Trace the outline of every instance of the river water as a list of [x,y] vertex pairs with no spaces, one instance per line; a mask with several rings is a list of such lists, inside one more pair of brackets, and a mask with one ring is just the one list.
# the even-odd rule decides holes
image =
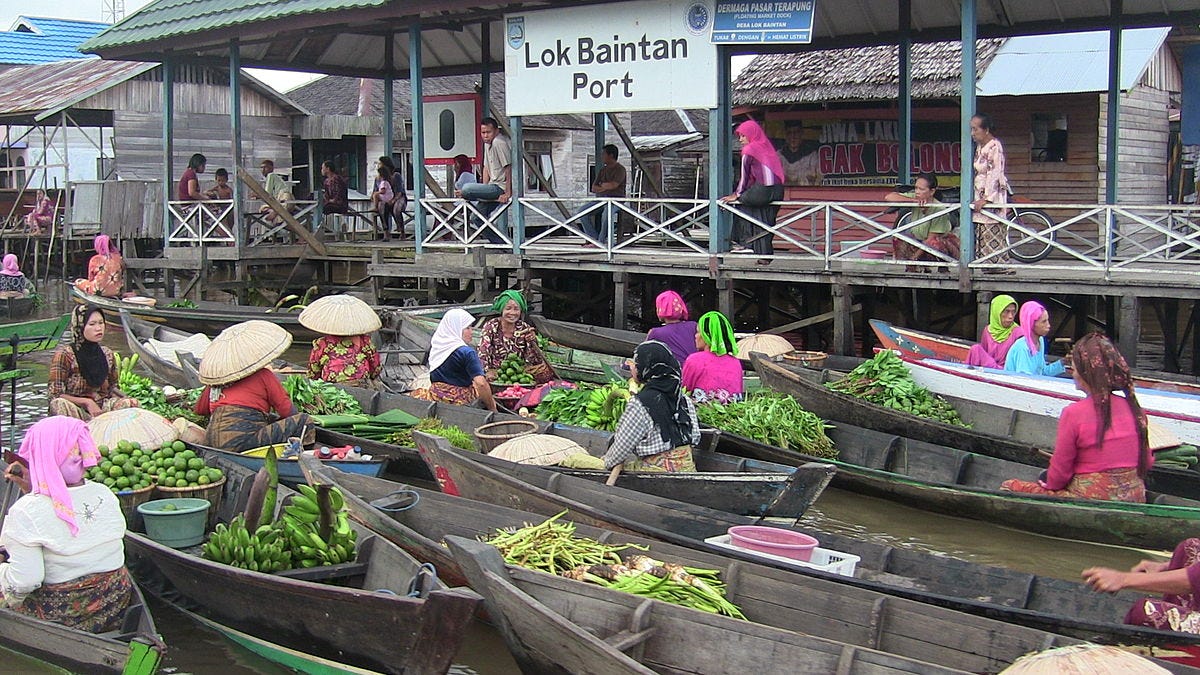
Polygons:
[[[829,489],[802,520],[820,527],[899,546],[1074,580],[1082,568],[1100,564],[1127,569],[1148,552],[1035,535],[970,520],[933,514],[891,502]],[[200,626],[169,607],[152,603],[154,614],[169,649],[164,665],[169,673],[289,673]],[[9,388],[0,392],[0,444],[8,447],[11,438],[19,442],[21,430],[44,416],[47,353],[26,356],[20,365],[34,370],[34,375],[17,383],[14,408]],[[510,675],[518,672],[499,636],[485,626],[475,626],[469,634],[451,672],[461,674]],[[0,651],[4,672],[58,673],[56,668],[16,654]],[[127,354],[123,333],[110,326],[105,345]],[[287,358],[302,362],[308,357],[304,349],[294,348]],[[10,410],[15,411],[16,428],[10,428]],[[353,621],[354,617],[333,617],[335,621]]]

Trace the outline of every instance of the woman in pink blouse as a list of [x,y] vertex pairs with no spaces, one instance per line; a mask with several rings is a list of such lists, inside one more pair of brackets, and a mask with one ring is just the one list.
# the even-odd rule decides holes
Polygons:
[[[1006,175],[1006,159],[1002,144],[993,134],[993,123],[989,114],[979,113],[971,118],[970,125],[971,136],[976,145],[976,152],[973,164],[975,174],[971,207],[976,239],[976,257],[980,258],[1007,248],[1006,226],[985,214],[983,207],[990,204],[1007,204],[1010,187]],[[987,263],[1006,264],[1011,261],[1007,253],[987,259]],[[1011,270],[991,268],[1000,273],[1011,273]],[[1006,210],[1000,210],[994,214],[1006,217]]]
[[967,358],[967,364],[998,369],[1003,369],[1010,347],[1024,334],[1016,323],[1016,319],[1018,307],[1015,299],[1008,295],[998,295],[993,298],[990,306],[989,325],[982,331],[979,343],[971,346]]
[[682,369],[682,384],[696,402],[712,402],[725,403],[741,400],[744,390],[742,363],[737,356],[737,347],[732,326],[727,318],[718,311],[710,311],[700,317],[695,342],[697,351],[687,357]]

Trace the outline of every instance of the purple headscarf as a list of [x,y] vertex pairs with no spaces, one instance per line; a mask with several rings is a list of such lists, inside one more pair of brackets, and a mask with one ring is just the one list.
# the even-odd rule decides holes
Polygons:
[[1041,346],[1040,338],[1034,333],[1034,325],[1043,313],[1047,311],[1045,307],[1036,301],[1028,301],[1021,306],[1019,313],[1019,324],[1014,330],[1022,335],[1031,354],[1036,354]]
[[94,240],[94,247],[96,252],[101,255],[109,255],[117,252],[114,246],[111,244],[110,239],[107,235],[97,235]]
[[78,483],[83,479],[84,469],[94,466],[99,462],[100,455],[86,424],[82,420],[61,416],[54,416],[42,419],[30,427],[24,437],[18,455],[28,463],[31,492],[50,497],[56,515],[67,524],[72,536],[78,533],[73,505],[68,488],[69,484]]

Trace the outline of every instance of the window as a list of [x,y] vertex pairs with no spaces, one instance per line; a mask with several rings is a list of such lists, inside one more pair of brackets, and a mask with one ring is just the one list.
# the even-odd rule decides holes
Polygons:
[[534,191],[545,191],[556,186],[555,174],[552,156],[552,143],[548,141],[525,141],[525,150],[531,157],[534,163],[538,167],[547,183],[542,183],[532,171],[526,171],[526,189]]
[[1037,163],[1054,162],[1065,162],[1067,154],[1067,141],[1068,137],[1067,118],[1064,113],[1033,113],[1031,120],[1031,162]]

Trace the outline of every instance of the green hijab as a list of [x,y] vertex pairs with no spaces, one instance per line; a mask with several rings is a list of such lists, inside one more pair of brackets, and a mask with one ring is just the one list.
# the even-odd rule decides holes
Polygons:
[[511,300],[517,303],[523,313],[527,312],[528,308],[527,302],[519,291],[510,289],[504,291],[497,296],[492,307],[493,311],[502,312],[508,301]]
[[1013,330],[1017,325],[1015,319],[1013,325],[1006,328],[1001,324],[1001,316],[1004,310],[1010,305],[1018,304],[1014,298],[1008,295],[998,295],[993,298],[990,306],[990,310],[988,331],[993,340],[1000,344],[1008,340]]
[[737,347],[732,327],[728,319],[721,313],[717,311],[710,311],[701,316],[698,321],[698,332],[713,354],[717,356],[722,356],[727,354],[736,355]]

